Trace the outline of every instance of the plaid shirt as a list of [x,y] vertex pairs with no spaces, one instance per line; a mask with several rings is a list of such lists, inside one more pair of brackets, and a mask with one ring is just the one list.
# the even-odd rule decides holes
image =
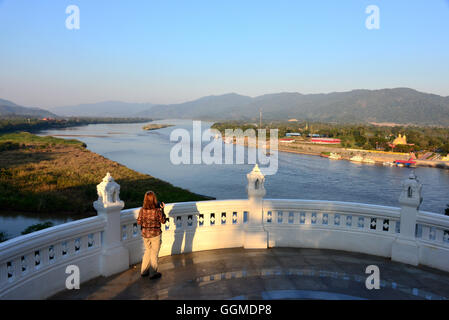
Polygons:
[[161,227],[161,223],[164,224],[166,223],[167,219],[164,212],[162,208],[150,209],[146,209],[140,208],[139,215],[137,219],[137,223],[141,226],[142,237],[146,238],[150,238],[158,236],[162,233]]

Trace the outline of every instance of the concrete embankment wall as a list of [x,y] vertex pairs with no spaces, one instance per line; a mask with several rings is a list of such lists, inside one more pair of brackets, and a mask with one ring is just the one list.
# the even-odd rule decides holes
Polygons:
[[447,161],[439,161],[421,160],[416,160],[418,166],[429,167],[445,169],[449,169],[449,162]]
[[395,160],[407,160],[411,157],[407,154],[399,153],[385,153],[376,151],[362,150],[341,148],[329,145],[303,144],[290,144],[286,145],[280,144],[279,151],[294,152],[316,155],[319,155],[324,152],[328,152],[337,153],[341,155],[344,159],[348,159],[356,155],[360,155],[364,157],[367,157],[379,162],[392,162]]

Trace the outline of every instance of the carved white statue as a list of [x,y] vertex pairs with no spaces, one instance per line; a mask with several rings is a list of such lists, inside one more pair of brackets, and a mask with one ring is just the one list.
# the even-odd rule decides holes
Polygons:
[[400,196],[399,201],[401,205],[405,205],[412,206],[418,208],[421,204],[423,199],[422,196],[422,185],[419,180],[416,176],[413,170],[408,179],[407,179],[402,182],[402,191]]
[[108,171],[108,173],[103,179],[101,183],[97,185],[98,200],[94,202],[95,209],[107,208],[117,206],[124,207],[124,202],[120,200],[119,196],[120,192],[120,185],[117,183],[115,181]]
[[247,178],[248,182],[247,187],[248,198],[262,198],[265,196],[266,192],[264,185],[265,179],[264,175],[261,172],[257,164],[256,164],[251,172],[247,174]]

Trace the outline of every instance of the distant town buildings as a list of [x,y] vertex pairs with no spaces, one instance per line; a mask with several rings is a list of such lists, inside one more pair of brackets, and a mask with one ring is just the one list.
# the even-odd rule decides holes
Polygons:
[[330,138],[312,138],[311,141],[312,143],[323,144],[340,144],[341,142],[341,140],[340,139]]

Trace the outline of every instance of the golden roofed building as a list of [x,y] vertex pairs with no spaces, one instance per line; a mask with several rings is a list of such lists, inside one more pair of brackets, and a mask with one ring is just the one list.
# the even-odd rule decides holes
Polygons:
[[399,134],[399,135],[393,142],[394,145],[407,145],[407,139],[405,133],[402,137],[401,134]]

